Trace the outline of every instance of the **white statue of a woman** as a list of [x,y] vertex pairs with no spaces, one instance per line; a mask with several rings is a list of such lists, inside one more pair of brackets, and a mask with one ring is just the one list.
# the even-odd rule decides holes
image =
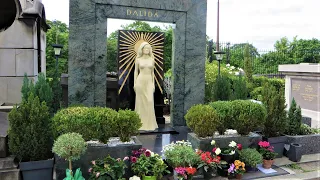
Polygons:
[[155,89],[154,76],[154,56],[152,52],[152,48],[148,42],[142,42],[137,52],[137,57],[135,61],[134,84],[134,88],[136,95],[135,107],[135,111],[139,114],[142,124],[141,130],[152,131],[158,128],[155,115],[154,104],[154,93]]

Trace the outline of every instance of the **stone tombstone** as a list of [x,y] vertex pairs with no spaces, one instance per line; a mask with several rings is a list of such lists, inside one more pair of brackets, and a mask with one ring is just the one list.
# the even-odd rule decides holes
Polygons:
[[286,104],[290,107],[293,97],[302,110],[302,115],[311,118],[311,126],[320,128],[320,64],[309,64],[301,63],[303,64],[289,65],[279,65],[279,71],[286,75],[285,80],[285,90]]
[[46,50],[46,32],[49,27],[46,23],[45,10],[41,0],[5,0],[0,2],[0,102],[11,103],[20,103],[21,99],[21,88],[24,74],[26,73],[30,79],[35,81],[39,72],[46,72],[46,58],[45,54]]
[[186,126],[184,116],[189,108],[193,105],[204,102],[205,74],[206,40],[206,26],[207,0],[120,0],[70,0],[70,20],[69,57],[69,70],[68,87],[69,104],[76,104],[81,103],[90,106],[106,106],[106,72],[107,66],[106,55],[107,23],[109,18],[151,21],[169,23],[175,23],[173,42],[173,60],[172,65],[173,73],[171,117],[173,126]]

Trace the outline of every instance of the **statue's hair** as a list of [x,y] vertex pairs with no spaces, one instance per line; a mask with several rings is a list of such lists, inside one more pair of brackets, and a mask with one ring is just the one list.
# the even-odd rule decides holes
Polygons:
[[154,59],[154,55],[153,54],[151,45],[147,42],[143,42],[143,44],[142,42],[138,49],[137,55],[137,59],[138,58],[143,56],[143,48],[148,45],[150,46],[149,56],[153,58],[151,59]]

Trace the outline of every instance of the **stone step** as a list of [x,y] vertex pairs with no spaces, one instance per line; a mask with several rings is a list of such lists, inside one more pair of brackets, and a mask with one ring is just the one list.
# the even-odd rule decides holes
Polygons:
[[11,169],[16,169],[18,165],[18,164],[14,162],[14,157],[10,156],[12,157],[2,158],[0,158],[0,170]]
[[5,170],[0,170],[0,180],[20,180],[20,170],[18,169],[9,169]]

